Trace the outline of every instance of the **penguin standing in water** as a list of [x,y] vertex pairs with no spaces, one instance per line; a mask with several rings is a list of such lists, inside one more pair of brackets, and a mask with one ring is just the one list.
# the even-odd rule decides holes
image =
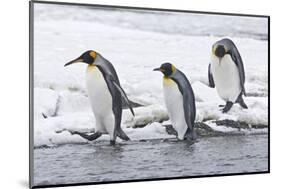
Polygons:
[[226,103],[226,104],[222,110],[223,114],[229,111],[234,103],[238,103],[241,107],[246,109],[248,108],[243,99],[241,95],[246,95],[244,84],[245,82],[245,75],[243,63],[241,57],[237,48],[232,40],[226,38],[216,42],[212,47],[211,62],[209,65],[208,70],[209,86],[213,88],[215,87],[219,95]]
[[128,105],[132,114],[134,115],[134,112],[132,108],[125,92],[121,87],[117,74],[112,64],[98,53],[92,50],[88,50],[79,57],[75,59],[64,65],[65,66],[80,62],[88,64],[86,72],[86,85],[89,98],[93,112],[95,116],[96,121],[95,134],[89,135],[76,131],[70,132],[73,134],[77,134],[86,139],[91,141],[97,139],[103,134],[109,134],[110,138],[110,144],[114,145],[117,136],[126,141],[130,140],[128,136],[124,132],[121,128],[122,106],[122,96]]
[[177,135],[178,139],[182,140],[187,139],[192,141],[196,139],[196,134],[193,129],[194,129],[194,124],[196,113],[195,100],[193,91],[191,86],[188,80],[184,74],[179,70],[175,68],[175,66],[169,63],[163,63],[160,68],[156,68],[152,71],[160,71],[164,74],[163,79],[163,86],[165,103],[168,111],[169,116],[171,120],[173,128],[177,131]]

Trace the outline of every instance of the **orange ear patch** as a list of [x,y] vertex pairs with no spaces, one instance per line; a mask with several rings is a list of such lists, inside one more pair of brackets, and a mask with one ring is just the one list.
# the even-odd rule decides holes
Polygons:
[[94,51],[91,51],[90,54],[90,56],[94,58],[95,59],[97,55],[98,54]]
[[171,63],[172,72],[173,74],[175,70],[175,66],[172,64]]

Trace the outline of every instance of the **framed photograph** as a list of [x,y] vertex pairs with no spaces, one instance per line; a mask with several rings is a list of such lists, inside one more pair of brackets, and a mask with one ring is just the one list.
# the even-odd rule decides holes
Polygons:
[[147,8],[36,1],[30,1],[30,188],[142,181],[249,174],[270,173],[269,127],[270,87],[269,75],[270,55],[270,16]]

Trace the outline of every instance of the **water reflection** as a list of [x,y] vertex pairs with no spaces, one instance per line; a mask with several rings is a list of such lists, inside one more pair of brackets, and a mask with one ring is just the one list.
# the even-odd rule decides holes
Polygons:
[[149,140],[145,142],[131,141],[123,143],[118,143],[114,147],[104,142],[98,142],[90,144],[76,145],[71,144],[61,146],[57,148],[35,149],[35,183],[38,184],[58,184],[86,182],[116,181],[121,180],[157,178],[217,174],[262,171],[268,170],[268,142],[267,135],[258,135],[256,136],[242,136],[210,137],[202,138],[193,144],[190,144],[172,139],[166,140]]

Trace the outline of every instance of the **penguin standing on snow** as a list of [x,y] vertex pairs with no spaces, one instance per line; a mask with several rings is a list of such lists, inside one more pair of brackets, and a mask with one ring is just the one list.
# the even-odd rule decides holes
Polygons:
[[94,134],[90,135],[76,131],[70,132],[73,134],[77,134],[86,139],[91,141],[97,139],[103,134],[109,134],[110,138],[110,144],[115,144],[116,136],[117,136],[124,140],[130,140],[128,136],[124,132],[121,128],[122,106],[122,96],[129,107],[132,114],[134,115],[134,112],[132,108],[125,92],[121,87],[117,74],[112,64],[98,53],[92,50],[88,50],[79,57],[75,59],[64,65],[65,66],[79,62],[88,64],[86,72],[86,82],[87,90],[92,109],[96,119],[96,128]]
[[244,84],[245,82],[245,75],[243,63],[241,57],[237,48],[232,40],[226,38],[216,42],[212,47],[211,62],[209,65],[208,70],[209,86],[213,88],[215,87],[219,95],[226,103],[226,104],[222,110],[223,114],[229,111],[234,103],[239,103],[241,107],[246,109],[248,108],[243,99],[241,95],[246,95]]
[[164,74],[163,81],[163,86],[165,103],[168,111],[169,116],[171,120],[173,128],[177,131],[177,135],[178,139],[182,140],[186,139],[193,140],[196,138],[196,134],[193,129],[194,128],[194,124],[196,113],[195,100],[193,91],[191,86],[188,80],[184,74],[179,70],[175,68],[175,66],[169,63],[163,63],[160,68],[156,68],[152,71],[160,71]]

